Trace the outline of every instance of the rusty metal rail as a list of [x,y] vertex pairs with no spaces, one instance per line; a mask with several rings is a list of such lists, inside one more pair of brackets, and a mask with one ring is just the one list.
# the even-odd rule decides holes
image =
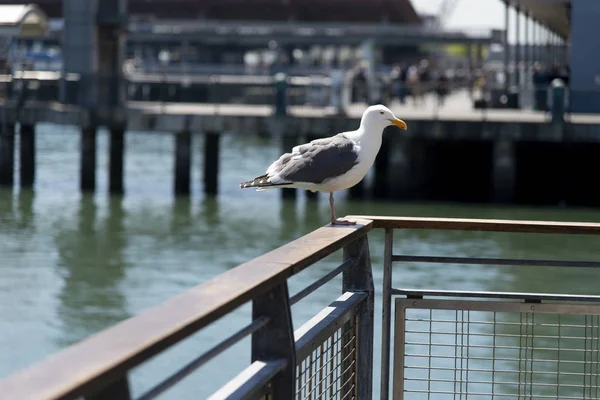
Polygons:
[[[130,370],[176,344],[245,303],[252,302],[252,322],[158,383],[140,398],[145,400],[157,397],[203,364],[248,335],[252,336],[252,364],[214,395],[212,399],[254,398],[266,394],[279,398],[291,399],[296,396],[296,381],[300,392],[306,382],[316,382],[316,377],[297,377],[296,365],[311,365],[322,357],[316,356],[317,351],[327,345],[341,346],[328,362],[327,382],[332,382],[337,398],[349,387],[353,387],[348,398],[356,398],[356,394],[371,392],[373,320],[373,287],[367,236],[373,224],[366,220],[353,227],[324,227],[224,273],[152,309],[101,332],[1,381],[0,394],[1,398],[37,400],[82,398],[98,400],[132,399],[128,375]],[[337,274],[343,274],[343,298],[333,302],[327,309],[294,333],[291,320],[291,303],[303,298]],[[344,263],[291,298],[288,292],[287,279],[342,248]],[[353,375],[341,369],[348,365],[348,358],[338,359],[349,350],[352,355]],[[360,382],[357,377],[361,372],[367,378]],[[322,384],[319,390],[328,391]]]

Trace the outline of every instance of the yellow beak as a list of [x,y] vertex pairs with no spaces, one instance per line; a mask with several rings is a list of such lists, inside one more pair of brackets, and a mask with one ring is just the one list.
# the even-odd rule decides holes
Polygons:
[[390,123],[398,127],[403,130],[405,130],[407,129],[407,125],[406,124],[403,120],[397,118],[395,119],[389,119]]

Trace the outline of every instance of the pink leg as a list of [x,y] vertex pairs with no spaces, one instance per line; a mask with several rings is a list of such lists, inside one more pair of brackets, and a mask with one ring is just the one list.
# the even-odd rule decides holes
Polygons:
[[350,221],[339,219],[336,218],[335,211],[334,200],[333,193],[330,193],[329,200],[331,212],[331,224],[334,225],[354,225],[357,223],[354,221]]

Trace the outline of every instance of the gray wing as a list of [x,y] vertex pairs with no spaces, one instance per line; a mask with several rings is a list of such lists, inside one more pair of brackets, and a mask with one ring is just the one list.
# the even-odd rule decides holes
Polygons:
[[357,163],[358,155],[354,150],[354,143],[343,134],[339,134],[330,138],[320,139],[315,140],[307,144],[301,145],[296,148],[297,152],[293,154],[287,153],[278,160],[272,168],[272,173],[277,173],[281,179],[290,182],[305,182],[318,184],[329,178],[335,177],[343,174],[349,171]]

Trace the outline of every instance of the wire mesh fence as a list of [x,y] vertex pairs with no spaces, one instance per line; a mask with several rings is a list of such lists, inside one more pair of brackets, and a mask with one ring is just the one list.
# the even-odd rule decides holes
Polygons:
[[344,324],[319,344],[302,360],[298,360],[296,372],[297,379],[296,384],[296,400],[310,399],[336,400],[355,399],[356,377],[356,365],[357,337],[356,316],[344,323]]
[[600,394],[600,306],[584,304],[536,304],[511,302],[444,300],[417,300],[397,299],[394,365],[394,399],[403,399],[598,399]]

